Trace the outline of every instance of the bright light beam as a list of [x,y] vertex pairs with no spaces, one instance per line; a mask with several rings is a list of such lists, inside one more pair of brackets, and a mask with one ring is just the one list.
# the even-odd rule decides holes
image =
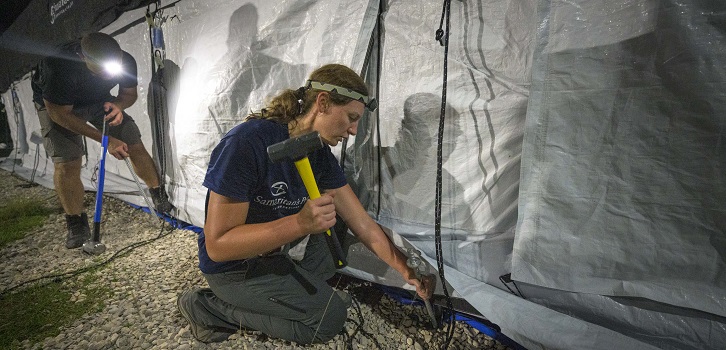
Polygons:
[[121,73],[122,71],[122,67],[120,63],[118,62],[113,61],[111,62],[107,62],[103,64],[103,67],[106,72],[110,75],[115,76]]

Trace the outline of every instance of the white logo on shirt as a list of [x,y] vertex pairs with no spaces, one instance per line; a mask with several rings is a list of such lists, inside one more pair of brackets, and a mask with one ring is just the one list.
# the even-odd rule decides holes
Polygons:
[[288,185],[284,182],[277,182],[273,184],[272,183],[270,190],[271,190],[271,194],[276,197],[287,193]]
[[55,20],[64,13],[71,8],[74,4],[72,0],[59,0],[54,3],[50,5],[50,13],[51,19],[49,23],[54,24]]

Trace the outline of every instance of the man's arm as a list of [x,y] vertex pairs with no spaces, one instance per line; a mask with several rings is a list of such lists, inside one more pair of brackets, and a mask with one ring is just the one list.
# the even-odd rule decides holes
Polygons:
[[[101,143],[102,135],[101,131],[90,125],[83,119],[73,114],[73,105],[58,105],[44,99],[44,103],[46,107],[50,119],[57,124],[66,129],[94,140]],[[117,159],[122,159],[128,156],[128,146],[120,140],[109,136],[108,141],[108,152]]]
[[44,99],[44,103],[46,107],[49,116],[52,121],[66,129],[94,140],[100,143],[102,135],[99,130],[91,126],[83,119],[77,116],[73,112],[73,105],[59,105]]

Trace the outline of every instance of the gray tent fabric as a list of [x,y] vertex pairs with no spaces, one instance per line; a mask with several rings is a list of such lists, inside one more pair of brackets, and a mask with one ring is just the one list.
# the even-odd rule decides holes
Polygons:
[[[516,222],[521,146],[526,108],[529,71],[527,65],[535,35],[524,28],[511,28],[522,40],[503,45],[506,36],[513,35],[504,24],[515,18],[535,18],[534,3],[522,3],[504,12],[495,12],[483,3],[462,2],[452,8],[452,36],[449,60],[448,87],[457,93],[450,94],[445,107],[446,119],[443,138],[442,221],[445,260],[448,265],[478,280],[503,287],[497,278],[510,270],[510,256]],[[369,120],[368,129],[380,134],[380,139],[356,137],[356,148],[365,149],[352,161],[351,177],[366,198],[369,212],[385,225],[411,241],[428,256],[434,257],[434,202],[437,165],[436,155],[441,96],[442,48],[433,36],[440,13],[440,3],[397,2],[387,7],[382,61],[379,120]],[[431,23],[427,31],[421,27],[421,23]],[[376,157],[378,162],[365,162]]]
[[[726,317],[726,171],[726,97],[724,93],[726,56],[723,28],[714,24],[709,14],[724,6],[707,2],[686,6],[677,2],[625,1],[619,4],[582,4],[543,3],[540,9],[540,35],[538,39],[522,157],[522,188],[519,199],[519,218],[513,260],[513,279],[545,287],[590,294],[639,297]],[[586,17],[590,12],[619,17],[619,21],[592,23]],[[575,18],[581,18],[588,26],[579,29]]]
[[[421,250],[431,272],[437,273],[434,214],[440,111],[445,115],[442,139],[442,256],[446,283],[455,298],[466,300],[476,311],[502,328],[504,334],[529,349],[726,349],[726,172],[726,93],[724,88],[726,5],[716,1],[683,3],[671,0],[561,1],[452,1],[446,104],[442,108],[443,49],[433,37],[441,19],[442,1],[262,0],[161,1],[165,49],[162,90],[166,114],[159,124],[153,106],[149,29],[144,19],[145,7],[114,14],[116,20],[104,26],[139,63],[139,101],[126,111],[136,119],[148,150],[157,142],[152,135],[162,135],[167,188],[180,220],[203,226],[205,189],[201,184],[211,150],[226,132],[281,89],[300,86],[315,67],[331,62],[344,63],[365,75],[381,106],[361,119],[358,135],[333,153],[345,156],[346,175],[367,210],[399,247]],[[36,182],[52,187],[53,166],[41,145],[30,139],[39,129],[27,70],[0,88],[13,138],[18,146],[0,167],[28,177],[40,153]],[[342,272],[378,283],[410,289],[398,275],[353,239],[347,239],[350,265]],[[138,205],[144,204],[124,163],[111,159],[106,164],[106,192]],[[93,191],[95,166],[100,158],[101,146],[91,141],[81,174],[86,188]],[[74,1],[75,9],[87,8],[89,18],[106,18],[95,10],[120,3],[100,1],[90,7]],[[58,39],[55,34],[37,41],[36,50]],[[15,21],[2,36],[24,30],[21,22]],[[68,21],[76,13],[69,7],[57,20]],[[502,282],[499,277],[510,273],[513,282]],[[19,20],[38,4],[33,0]],[[130,10],[142,2],[128,2]]]

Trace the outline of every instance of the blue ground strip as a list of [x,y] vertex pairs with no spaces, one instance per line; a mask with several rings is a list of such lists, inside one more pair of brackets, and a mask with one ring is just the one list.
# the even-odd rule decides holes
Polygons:
[[[202,233],[202,228],[189,223],[183,221],[165,214],[157,212],[157,216],[163,219],[175,228],[181,229],[190,230],[196,233]],[[147,213],[151,213],[148,207],[140,206],[136,205],[132,203],[126,202],[129,205],[134,208],[139,209]]]
[[[520,350],[525,350],[527,349],[502,333],[501,332],[499,326],[487,320],[482,320],[456,313],[454,319],[456,321],[464,322],[481,332],[505,345],[511,349]],[[404,289],[379,285],[382,291],[388,295],[388,296],[404,305],[424,305],[423,301],[419,299],[412,299],[412,292]],[[448,310],[445,310],[442,319],[447,323],[450,319],[450,314]]]

